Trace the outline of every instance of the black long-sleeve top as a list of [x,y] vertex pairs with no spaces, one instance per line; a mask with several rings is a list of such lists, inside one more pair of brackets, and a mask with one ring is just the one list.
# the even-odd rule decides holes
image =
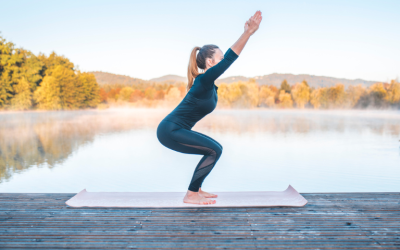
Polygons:
[[224,55],[224,58],[217,64],[209,69],[204,73],[197,76],[194,81],[193,85],[182,101],[178,105],[173,111],[164,118],[164,120],[171,121],[189,130],[200,120],[215,109],[218,99],[217,91],[218,89],[214,82],[219,76],[223,74],[238,57],[238,56],[230,47]]

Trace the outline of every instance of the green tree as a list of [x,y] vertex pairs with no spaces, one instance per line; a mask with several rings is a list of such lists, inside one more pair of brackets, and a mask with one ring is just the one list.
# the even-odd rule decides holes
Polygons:
[[285,92],[290,94],[291,92],[291,87],[287,82],[286,80],[283,80],[280,87],[280,90],[284,90]]

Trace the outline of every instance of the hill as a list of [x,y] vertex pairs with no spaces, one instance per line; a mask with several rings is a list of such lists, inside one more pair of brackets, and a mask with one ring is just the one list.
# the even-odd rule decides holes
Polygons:
[[98,71],[94,71],[92,72],[88,72],[94,74],[95,77],[99,85],[106,84],[116,84],[116,83],[129,85],[133,85],[148,82],[149,81],[137,78],[133,78],[128,76],[123,75],[119,75],[105,72]]
[[176,75],[166,75],[164,76],[150,79],[149,81],[159,82],[170,81],[178,81],[187,82],[187,78],[185,77],[180,76]]
[[[259,85],[273,85],[278,87],[285,78],[290,85],[306,80],[310,87],[326,87],[333,86],[338,83],[343,83],[346,87],[350,85],[356,85],[360,84],[367,87],[379,81],[369,81],[361,79],[356,79],[352,80],[343,78],[338,78],[322,76],[318,76],[305,74],[293,75],[295,74],[282,74],[275,73],[267,75],[253,77]],[[113,74],[99,71],[95,71],[93,72],[89,72],[94,74],[99,84],[113,84],[118,83],[131,85],[143,83],[156,82],[165,82],[169,83],[180,82],[187,82],[187,78],[176,75],[167,75],[156,78],[153,78],[149,80],[145,80],[122,75]],[[247,81],[251,78],[242,76],[234,76],[220,79],[216,81],[217,84],[222,83],[230,83],[238,81]]]
[[[359,79],[352,80],[348,79],[322,76],[318,76],[305,74],[293,75],[295,74],[282,74],[275,73],[267,75],[254,77],[257,83],[261,85],[273,85],[279,87],[282,81],[286,79],[289,84],[292,85],[298,82],[303,82],[301,81],[306,80],[310,87],[326,87],[333,86],[338,83],[342,83],[346,87],[350,85],[356,85],[360,84],[367,87],[377,82],[378,81],[370,81]],[[217,80],[216,83],[223,83],[221,82],[230,83],[237,81],[246,81],[250,79],[246,77],[240,76],[235,76],[233,77],[229,77]]]

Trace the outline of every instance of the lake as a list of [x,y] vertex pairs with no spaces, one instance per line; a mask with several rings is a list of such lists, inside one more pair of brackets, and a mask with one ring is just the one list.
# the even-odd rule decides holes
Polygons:
[[[281,191],[291,185],[300,192],[400,192],[400,111],[376,110],[273,110],[266,109],[244,110],[223,110],[217,109],[195,125],[193,129],[210,136],[223,145],[222,156],[203,184],[204,190],[213,192],[224,191]],[[0,192],[49,193],[59,192],[76,193],[85,188],[88,192],[103,191],[156,192],[186,191],[195,167],[202,156],[179,153],[162,146],[156,136],[156,129],[159,122],[173,109],[106,109],[108,110],[76,111],[8,112],[0,113]]]

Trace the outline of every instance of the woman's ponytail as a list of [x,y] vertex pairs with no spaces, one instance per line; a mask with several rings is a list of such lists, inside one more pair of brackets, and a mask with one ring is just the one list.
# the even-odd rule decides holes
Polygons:
[[200,47],[194,47],[190,55],[189,64],[188,66],[188,70],[187,74],[188,78],[187,93],[189,91],[193,84],[195,78],[200,74],[198,70],[197,59],[196,52],[202,48]]
[[[188,79],[187,92],[189,91],[193,84],[196,77],[201,74],[198,70],[198,68],[205,70],[206,68],[206,59],[209,58],[213,59],[214,53],[215,53],[215,49],[219,48],[218,46],[210,44],[206,45],[202,46],[204,47],[194,47],[191,53],[188,68]],[[196,51],[200,51],[199,52],[196,57]]]

